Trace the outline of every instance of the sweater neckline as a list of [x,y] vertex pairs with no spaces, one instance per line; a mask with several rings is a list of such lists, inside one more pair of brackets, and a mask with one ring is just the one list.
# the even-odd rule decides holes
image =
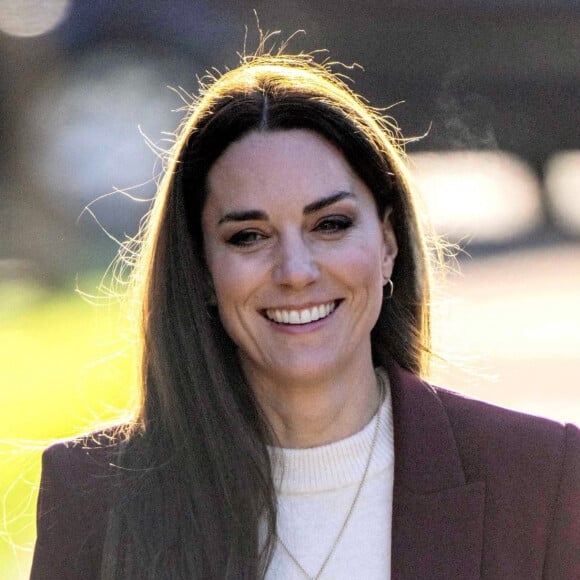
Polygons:
[[358,485],[366,464],[378,413],[381,423],[375,450],[369,467],[368,480],[394,466],[394,442],[391,394],[387,373],[381,368],[376,371],[382,374],[386,387],[385,399],[378,411],[363,429],[350,437],[322,446],[304,449],[291,449],[276,447],[268,447],[272,464],[274,484],[278,494],[309,494],[323,492]]

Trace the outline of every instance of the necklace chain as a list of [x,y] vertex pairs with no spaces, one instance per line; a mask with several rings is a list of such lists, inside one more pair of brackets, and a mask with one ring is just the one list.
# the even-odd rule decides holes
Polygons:
[[379,386],[380,395],[375,428],[372,441],[364,471],[353,500],[346,515],[342,525],[332,546],[320,568],[315,576],[310,576],[290,550],[278,534],[276,534],[277,540],[288,556],[305,577],[311,580],[319,580],[336,549],[348,525],[362,491],[365,483],[378,438],[381,413],[381,406],[384,398],[386,387],[384,380],[380,372],[375,372]]

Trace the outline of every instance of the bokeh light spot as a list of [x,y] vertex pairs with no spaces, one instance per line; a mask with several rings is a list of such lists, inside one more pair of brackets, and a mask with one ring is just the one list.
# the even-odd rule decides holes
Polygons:
[[9,35],[17,37],[31,37],[43,35],[55,29],[67,17],[71,4],[70,0],[0,0],[0,30]]
[[561,228],[573,234],[580,235],[580,150],[561,152],[552,156],[546,166],[545,173],[546,189],[550,199],[555,219]]
[[479,243],[503,243],[511,241],[529,232],[541,222],[541,188],[537,177],[526,163],[515,155],[500,151],[453,151],[416,153],[410,156],[413,177],[424,199],[430,216],[437,232],[455,241],[467,239]]

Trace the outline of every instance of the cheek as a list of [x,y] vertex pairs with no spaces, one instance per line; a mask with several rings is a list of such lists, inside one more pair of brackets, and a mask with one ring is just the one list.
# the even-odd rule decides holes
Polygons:
[[371,291],[376,285],[378,288],[382,287],[382,262],[381,245],[379,241],[375,242],[367,240],[362,240],[357,244],[352,246],[343,254],[340,268],[349,279],[354,286],[367,286]]
[[231,317],[232,313],[255,300],[259,276],[259,271],[248,260],[241,261],[236,257],[216,256],[209,265],[216,297],[224,325],[226,325],[224,318]]

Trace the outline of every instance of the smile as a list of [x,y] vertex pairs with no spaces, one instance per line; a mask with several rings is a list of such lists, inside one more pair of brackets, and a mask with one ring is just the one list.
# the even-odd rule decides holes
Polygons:
[[281,324],[297,325],[310,323],[327,317],[338,307],[338,301],[331,302],[299,310],[273,309],[267,309],[263,312],[267,318],[272,321]]

